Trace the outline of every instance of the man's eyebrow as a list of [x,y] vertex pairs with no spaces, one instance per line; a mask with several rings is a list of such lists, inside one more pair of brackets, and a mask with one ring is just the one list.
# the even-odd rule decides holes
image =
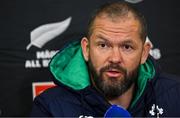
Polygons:
[[[127,38],[128,39],[125,39],[122,41],[118,43],[117,41],[118,46],[119,45],[130,44],[134,44],[134,43],[131,39]],[[108,39],[107,37],[103,36],[100,34],[97,35],[98,39],[99,39],[108,43],[111,43]]]
[[97,35],[98,39],[102,39],[106,41],[108,41],[108,38],[103,36],[99,34]]
[[122,40],[122,44],[133,44],[133,41],[131,39],[127,39],[123,41]]
[[121,46],[128,45],[130,45],[134,47],[134,48],[138,46],[137,44],[138,43],[130,39],[126,39],[128,40],[125,40],[118,44]]
[[100,40],[105,42],[110,43],[110,42],[107,37],[105,37],[101,35],[97,35],[98,39],[100,39]]

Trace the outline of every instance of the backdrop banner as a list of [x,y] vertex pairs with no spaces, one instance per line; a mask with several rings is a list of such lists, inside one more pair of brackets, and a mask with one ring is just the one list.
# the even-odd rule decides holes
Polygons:
[[[28,116],[31,110],[33,98],[35,93],[34,91],[37,90],[37,86],[42,85],[36,83],[44,83],[42,89],[40,86],[40,92],[45,89],[54,86],[52,82],[52,76],[49,71],[48,64],[53,55],[74,40],[80,40],[85,34],[89,18],[93,10],[106,2],[115,1],[121,1],[119,0],[2,0],[0,6],[0,77],[1,75],[0,84],[0,116]],[[180,27],[179,23],[180,19],[180,9],[178,0],[172,0],[174,1],[166,0],[124,0],[131,3],[141,11],[146,17],[148,25],[148,38],[152,43],[153,47],[150,53],[158,62],[161,66],[162,70],[173,74],[180,75],[180,62],[179,64],[180,56]]]

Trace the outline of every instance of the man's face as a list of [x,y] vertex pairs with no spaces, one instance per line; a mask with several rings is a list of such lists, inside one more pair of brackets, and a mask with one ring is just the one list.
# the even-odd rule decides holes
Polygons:
[[135,81],[135,79],[137,76],[137,71],[140,64],[144,63],[148,55],[149,47],[145,44],[144,44],[140,38],[140,28],[139,30],[140,25],[138,21],[133,18],[129,18],[116,22],[119,20],[113,21],[106,17],[100,17],[95,20],[93,27],[93,32],[90,39],[83,38],[81,43],[83,51],[84,56],[88,63],[90,73],[96,87],[101,90],[108,99],[113,99],[121,95],[128,90]]

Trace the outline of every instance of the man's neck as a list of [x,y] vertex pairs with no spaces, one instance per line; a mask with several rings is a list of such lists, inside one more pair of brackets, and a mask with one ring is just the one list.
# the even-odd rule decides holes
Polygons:
[[133,97],[134,92],[135,88],[134,90],[135,86],[135,84],[133,84],[125,93],[118,97],[112,100],[109,100],[110,103],[113,104],[119,105],[126,109],[128,108],[130,104]]

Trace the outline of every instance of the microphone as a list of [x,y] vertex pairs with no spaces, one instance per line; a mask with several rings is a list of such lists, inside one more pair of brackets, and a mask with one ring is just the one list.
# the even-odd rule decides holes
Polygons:
[[112,105],[108,110],[107,108],[106,114],[105,112],[104,118],[108,118],[117,117],[131,117],[130,113],[126,110],[120,106],[116,105]]

